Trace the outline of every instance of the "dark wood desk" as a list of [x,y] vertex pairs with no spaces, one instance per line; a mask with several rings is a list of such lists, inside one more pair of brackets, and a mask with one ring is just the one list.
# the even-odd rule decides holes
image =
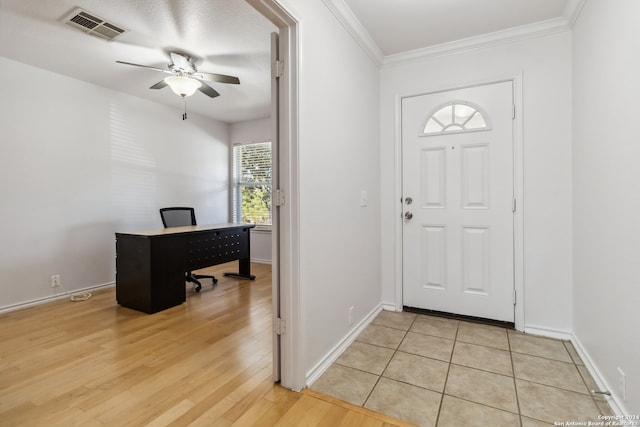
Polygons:
[[116,299],[120,305],[148,313],[154,313],[181,304],[186,300],[185,279],[185,272],[237,260],[240,268],[237,273],[227,273],[223,275],[253,280],[256,277],[250,274],[250,229],[256,226],[251,224],[229,224],[176,227],[145,231],[116,233]]

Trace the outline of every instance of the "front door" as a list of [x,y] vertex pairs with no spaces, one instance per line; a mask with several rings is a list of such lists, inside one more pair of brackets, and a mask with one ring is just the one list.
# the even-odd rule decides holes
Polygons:
[[405,98],[402,102],[403,232],[403,302],[406,306],[509,322],[514,322],[514,260],[513,237],[514,188],[513,169],[513,83],[509,81]]

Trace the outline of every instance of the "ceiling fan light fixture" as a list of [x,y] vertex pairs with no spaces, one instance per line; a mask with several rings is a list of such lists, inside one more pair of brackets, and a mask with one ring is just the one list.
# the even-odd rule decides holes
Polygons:
[[178,95],[184,98],[193,95],[195,92],[202,85],[198,80],[185,76],[171,76],[165,78],[164,81],[176,95]]

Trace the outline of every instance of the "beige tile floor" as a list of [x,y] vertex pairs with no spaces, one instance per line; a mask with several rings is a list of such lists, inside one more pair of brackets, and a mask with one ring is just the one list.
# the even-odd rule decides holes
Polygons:
[[310,388],[370,409],[425,427],[475,426],[510,427],[540,427],[553,425],[554,421],[597,421],[600,414],[613,415],[604,397],[589,393],[596,385],[570,342],[537,337],[498,327],[409,313],[398,313],[383,311],[375,319]]

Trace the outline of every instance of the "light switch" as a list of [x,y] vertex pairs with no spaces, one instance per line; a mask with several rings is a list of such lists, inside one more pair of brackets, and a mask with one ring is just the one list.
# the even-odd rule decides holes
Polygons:
[[366,207],[367,205],[367,191],[363,190],[361,192],[360,202],[360,206],[362,207]]

